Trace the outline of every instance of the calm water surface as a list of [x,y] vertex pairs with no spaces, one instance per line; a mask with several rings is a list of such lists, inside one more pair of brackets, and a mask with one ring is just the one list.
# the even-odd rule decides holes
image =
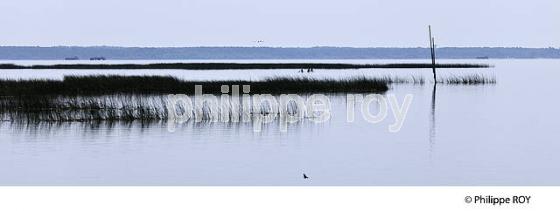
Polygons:
[[[435,97],[432,83],[416,86],[395,84],[387,94],[395,94],[400,103],[407,93],[414,96],[408,115],[400,132],[391,134],[386,127],[395,121],[390,113],[385,121],[375,124],[369,123],[357,116],[354,123],[346,122],[346,95],[330,96],[333,117],[327,122],[318,124],[307,120],[288,125],[288,132],[280,132],[278,121],[265,125],[261,132],[254,132],[252,123],[190,123],[182,125],[173,132],[169,132],[165,123],[103,123],[99,124],[73,123],[24,125],[8,122],[0,122],[0,185],[560,185],[560,136],[557,130],[560,117],[560,101],[557,97],[560,60],[489,60],[467,61],[444,61],[447,62],[487,62],[497,66],[491,70],[441,70],[441,76],[477,72],[496,76],[498,83],[494,85],[476,86],[452,86],[438,85]],[[2,78],[43,78],[60,79],[65,75],[87,74],[172,75],[187,79],[258,79],[280,75],[298,75],[294,70],[197,71],[163,70],[130,71],[62,70],[2,70]],[[390,74],[405,75],[418,74],[430,77],[430,70],[361,70],[355,71],[317,70],[311,77],[348,77]],[[42,63],[35,61],[0,62],[1,63]],[[377,63],[386,61],[373,61],[344,61],[345,62]],[[306,181],[302,177],[303,172],[312,178]]]

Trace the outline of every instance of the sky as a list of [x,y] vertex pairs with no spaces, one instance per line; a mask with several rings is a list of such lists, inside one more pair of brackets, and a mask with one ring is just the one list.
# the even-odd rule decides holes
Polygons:
[[348,47],[428,47],[427,26],[432,24],[437,46],[538,47],[560,47],[560,0],[365,0],[150,0],[0,0],[0,22],[2,29],[0,36],[0,46],[101,46],[176,47],[203,46],[257,46],[290,47],[333,46]]

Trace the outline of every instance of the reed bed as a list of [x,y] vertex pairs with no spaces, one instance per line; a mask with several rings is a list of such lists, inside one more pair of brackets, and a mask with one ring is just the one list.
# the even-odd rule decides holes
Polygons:
[[457,75],[447,76],[448,77],[438,79],[437,83],[443,84],[454,85],[479,85],[492,84],[496,84],[496,80],[495,76],[488,76],[481,74],[469,74],[467,75],[461,75],[455,76]]
[[[170,113],[187,117],[186,120],[209,121],[221,121],[226,120],[230,122],[234,119],[252,118],[256,115],[263,117],[284,114],[294,115],[298,114],[304,117],[309,117],[305,110],[301,108],[295,103],[289,103],[286,107],[282,108],[264,101],[258,103],[254,102],[247,104],[240,103],[240,99],[228,99],[225,103],[221,101],[208,101],[204,100],[192,107],[187,107],[181,103],[173,105],[167,96],[153,95],[112,95],[110,96],[34,96],[0,97],[0,120],[14,122],[61,122],[76,121],[87,122],[110,121],[134,121],[151,122],[170,119]],[[277,101],[279,97],[274,97]]]
[[[423,76],[412,75],[408,77],[387,75],[374,78],[359,77],[339,80],[331,79],[318,79],[299,77],[270,78],[260,81],[183,81],[172,77],[152,76],[67,76],[62,81],[48,80],[0,80],[0,120],[16,122],[38,122],[47,121],[56,122],[79,121],[89,122],[110,121],[137,121],[150,122],[170,119],[170,106],[167,94],[183,94],[190,95],[194,94],[194,85],[203,85],[203,94],[221,94],[221,85],[251,85],[251,94],[271,94],[277,97],[278,94],[302,93],[382,93],[388,90],[388,86],[392,84],[425,84],[425,80]],[[267,104],[251,104],[246,107],[233,105],[239,103],[234,98],[225,103],[226,107],[209,104],[202,104],[189,109],[181,106],[173,106],[174,110],[187,115],[190,118],[211,121],[218,119],[239,119],[244,113],[240,111],[248,110],[250,115],[260,114],[266,116],[283,112],[293,114],[306,111],[294,104],[290,104],[284,108],[274,107]],[[437,83],[453,85],[470,85],[495,84],[497,79],[479,74],[451,76],[439,79]]]
[[4,121],[23,121],[27,122],[46,121],[93,121],[116,120],[122,121],[145,120],[159,120],[167,118],[166,101],[165,97],[133,95],[114,95],[110,96],[87,97],[73,96],[30,96],[4,97],[0,98],[0,115]]
[[[292,78],[271,78],[261,81],[183,81],[176,78],[163,76],[112,76],[67,76],[62,81],[52,80],[0,80],[0,115],[2,120],[34,122],[39,121],[128,121],[137,120],[148,121],[169,119],[167,94],[182,94],[193,95],[195,85],[202,85],[203,94],[222,94],[221,89],[223,85],[250,85],[251,89],[249,94],[279,94],[302,93],[329,93],[352,92],[382,93],[388,90],[388,83],[403,82],[396,79],[384,78],[373,79],[369,78],[358,78],[339,80],[330,79]],[[216,112],[215,105],[206,105],[189,110],[178,107],[193,117],[208,120],[216,118]],[[250,107],[251,114],[266,114],[279,113],[279,109],[273,110],[268,106]],[[292,112],[299,110],[292,105],[287,109]],[[230,114],[241,113],[237,111],[230,110],[224,112]]]
[[173,77],[159,76],[118,76],[114,75],[104,76],[66,76],[62,81],[52,80],[0,80],[0,96],[46,95],[78,95],[82,96],[87,95],[141,94],[194,94],[194,89],[195,85],[202,85],[204,94],[221,94],[221,89],[222,85],[250,85],[252,94],[279,94],[302,93],[329,93],[362,92],[382,93],[388,90],[388,84],[394,82],[387,78],[357,78],[336,80],[334,79],[318,79],[293,77],[277,78],[270,78],[263,81],[184,81]]

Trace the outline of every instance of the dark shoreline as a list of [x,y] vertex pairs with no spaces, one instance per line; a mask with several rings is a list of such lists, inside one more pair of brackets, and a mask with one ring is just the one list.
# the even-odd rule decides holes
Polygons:
[[[376,68],[393,69],[429,68],[433,68],[432,64],[424,63],[407,63],[385,64],[353,64],[331,63],[156,63],[152,64],[67,64],[45,65],[26,65],[4,64],[0,64],[0,69],[86,69],[170,69],[193,70],[231,70],[264,69],[349,69],[372,69]],[[436,64],[436,68],[490,68],[491,66],[487,64]]]

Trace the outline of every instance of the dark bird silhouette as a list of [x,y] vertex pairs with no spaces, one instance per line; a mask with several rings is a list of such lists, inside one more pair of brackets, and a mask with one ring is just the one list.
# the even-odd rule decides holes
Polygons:
[[304,172],[303,177],[305,179],[309,179],[309,178]]

